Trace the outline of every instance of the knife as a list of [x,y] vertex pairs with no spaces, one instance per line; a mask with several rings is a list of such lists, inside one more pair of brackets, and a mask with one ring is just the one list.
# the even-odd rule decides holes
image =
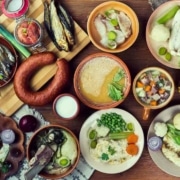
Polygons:
[[51,159],[54,154],[54,152],[49,146],[41,145],[41,146],[38,150],[35,155],[30,161],[30,163],[32,167],[24,174],[25,180],[32,180],[45,166],[49,163]]

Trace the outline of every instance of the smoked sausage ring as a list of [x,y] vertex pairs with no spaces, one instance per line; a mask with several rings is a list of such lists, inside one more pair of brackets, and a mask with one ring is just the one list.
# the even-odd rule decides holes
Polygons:
[[[16,94],[20,100],[27,104],[35,106],[42,106],[49,103],[53,101],[56,97],[64,88],[67,85],[69,76],[69,67],[68,62],[64,59],[58,59],[56,57],[54,53],[50,52],[43,52],[41,53],[35,54],[26,59],[20,66],[17,71],[14,77],[14,89]],[[56,73],[50,83],[43,89],[38,91],[34,91],[30,85],[30,80],[35,72],[39,69],[46,65],[54,63],[57,59],[56,65],[57,64],[58,67]]]

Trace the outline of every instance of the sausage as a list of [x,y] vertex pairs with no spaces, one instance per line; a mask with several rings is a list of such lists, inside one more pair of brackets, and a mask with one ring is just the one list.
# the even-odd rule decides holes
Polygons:
[[[43,52],[31,56],[24,61],[20,66],[17,71],[14,78],[14,89],[16,94],[20,100],[27,104],[35,106],[42,106],[49,103],[53,101],[56,97],[64,88],[67,85],[69,77],[69,67],[68,62],[64,59],[57,59],[55,55],[51,52]],[[34,91],[30,85],[30,80],[35,72],[40,68],[41,68],[46,65],[50,64],[55,63],[56,60],[57,68],[58,66],[56,73],[50,83],[43,89],[38,91]]]

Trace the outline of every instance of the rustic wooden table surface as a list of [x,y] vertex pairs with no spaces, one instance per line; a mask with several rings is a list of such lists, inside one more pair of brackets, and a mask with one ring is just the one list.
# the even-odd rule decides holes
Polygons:
[[[148,0],[121,0],[121,2],[125,3],[131,7],[135,11],[137,15],[139,20],[140,28],[139,35],[135,43],[132,47],[125,51],[121,53],[115,54],[122,59],[126,64],[131,72],[132,80],[139,71],[144,68],[151,66],[155,66],[163,68],[169,72],[172,76],[176,85],[176,89],[174,97],[168,105],[162,109],[152,111],[147,121],[142,120],[143,108],[136,102],[134,98],[131,90],[127,98],[118,108],[124,109],[129,112],[136,117],[139,121],[143,129],[145,138],[146,139],[148,129],[151,122],[156,115],[164,109],[173,105],[179,104],[180,99],[180,95],[178,92],[177,87],[180,75],[180,71],[176,69],[172,69],[161,64],[153,57],[148,49],[146,42],[145,35],[146,26],[148,19],[152,13],[152,9],[148,3]],[[145,140],[144,152],[143,150],[142,156],[136,164],[132,168],[125,172],[111,175],[102,173],[97,171],[96,170],[90,179],[93,180],[110,180],[108,179],[117,180],[157,180],[174,180],[179,178],[177,178],[167,174],[157,167],[155,163],[152,160],[150,156],[147,147]],[[105,1],[103,0],[73,0],[69,1],[61,0],[62,4],[68,9],[72,16],[81,27],[87,32],[87,27],[86,27],[88,15],[96,6]],[[58,119],[54,114],[52,110],[52,104],[42,107],[35,107],[44,117],[48,121],[53,124],[60,124],[65,126],[69,128],[78,136],[82,125],[86,118],[95,111],[85,106],[81,103],[81,110],[78,117],[73,121],[69,122],[65,122]],[[81,61],[86,56],[100,51],[91,43],[83,49],[78,55],[69,62],[72,72],[72,76],[69,80],[73,86],[65,91],[74,94],[73,83],[73,74],[77,66]]]

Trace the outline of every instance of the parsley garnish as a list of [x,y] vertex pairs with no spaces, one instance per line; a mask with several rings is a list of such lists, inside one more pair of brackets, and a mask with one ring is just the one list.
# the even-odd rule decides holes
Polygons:
[[112,155],[114,155],[116,153],[115,149],[110,146],[108,148],[108,152]]
[[101,158],[102,160],[107,161],[109,158],[108,154],[104,153],[102,153]]
[[108,88],[109,97],[114,100],[117,101],[121,99],[123,99],[123,94],[124,96],[123,91],[123,87],[125,86],[121,86],[118,82],[123,78],[124,78],[125,74],[123,70],[121,69],[119,69],[117,73],[114,75],[113,80],[109,85]]
[[118,82],[119,81],[126,76],[125,75],[125,74],[123,70],[121,69],[119,69],[117,73],[115,75],[113,79],[114,82]]

